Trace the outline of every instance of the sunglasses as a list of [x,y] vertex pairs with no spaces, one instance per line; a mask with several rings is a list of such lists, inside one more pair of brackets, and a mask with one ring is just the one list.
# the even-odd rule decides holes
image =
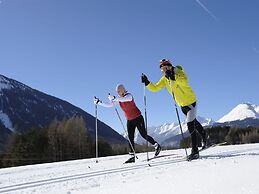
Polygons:
[[165,67],[163,66],[168,66],[168,67],[173,65],[166,63],[168,64],[160,64],[160,68]]

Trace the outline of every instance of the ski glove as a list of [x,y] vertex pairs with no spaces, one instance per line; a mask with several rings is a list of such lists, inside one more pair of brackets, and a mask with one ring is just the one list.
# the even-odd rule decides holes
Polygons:
[[141,82],[145,84],[146,87],[150,82],[145,74],[142,74],[141,78]]
[[175,79],[175,74],[173,70],[172,71],[168,70],[165,72],[165,77],[174,81]]
[[94,100],[94,104],[95,104],[98,105],[96,104],[101,103],[101,100],[99,98],[95,98]]
[[108,98],[110,101],[114,101],[116,97],[112,95],[109,95]]

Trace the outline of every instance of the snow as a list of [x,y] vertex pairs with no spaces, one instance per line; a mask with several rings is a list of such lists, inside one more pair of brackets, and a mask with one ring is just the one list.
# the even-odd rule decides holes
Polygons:
[[4,77],[0,75],[0,91],[3,89],[10,89],[11,87],[10,82]]
[[248,103],[242,103],[244,104],[240,104],[237,106],[231,111],[226,115],[222,117],[222,118],[218,120],[219,123],[230,122],[230,121],[243,120],[247,118],[250,118],[259,119],[259,106]]
[[12,122],[7,114],[5,114],[1,109],[0,112],[0,122],[2,122],[4,126],[14,132],[14,128],[13,127]]
[[162,151],[160,155],[169,155],[149,161],[151,168],[146,161],[146,153],[138,154],[138,159],[135,164],[122,164],[128,157],[127,155],[99,158],[98,163],[93,159],[89,159],[34,165],[0,169],[0,193],[14,193],[18,194],[25,193],[43,193],[90,194],[155,194],[159,193],[196,194],[239,194],[243,193],[250,194],[255,194],[259,193],[259,144],[246,144],[248,145],[225,146],[216,147],[208,149],[200,153],[200,159],[192,162],[188,162],[181,159],[184,154],[184,150],[178,150]]
[[255,110],[257,113],[258,115],[259,113],[259,106],[257,106],[256,105]]

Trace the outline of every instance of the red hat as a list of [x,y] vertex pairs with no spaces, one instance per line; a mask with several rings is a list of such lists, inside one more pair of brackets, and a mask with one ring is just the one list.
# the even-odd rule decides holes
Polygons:
[[161,59],[160,62],[160,68],[164,66],[172,66],[171,62],[169,61],[171,60],[165,59]]

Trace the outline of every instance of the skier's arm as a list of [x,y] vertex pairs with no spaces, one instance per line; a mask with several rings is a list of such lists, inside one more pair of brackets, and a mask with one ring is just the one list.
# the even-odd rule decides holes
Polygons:
[[119,103],[115,101],[111,102],[113,101],[107,102],[103,102],[101,101],[97,104],[103,107],[109,108],[113,107]]
[[165,87],[165,79],[167,79],[163,76],[156,84],[151,83],[151,82],[146,86],[150,91],[155,92],[159,91],[160,90]]

